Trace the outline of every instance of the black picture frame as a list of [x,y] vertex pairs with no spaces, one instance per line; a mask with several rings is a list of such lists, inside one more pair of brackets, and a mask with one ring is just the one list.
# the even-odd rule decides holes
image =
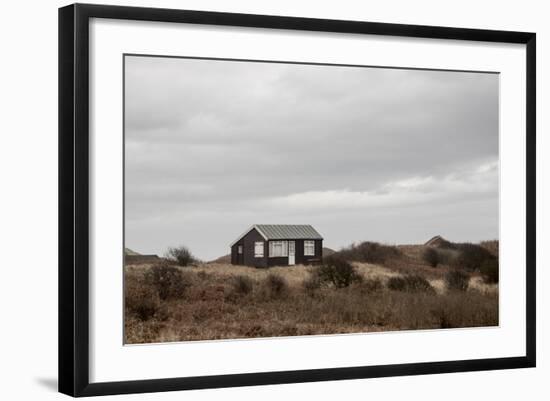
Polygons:
[[[259,15],[99,5],[73,4],[59,9],[59,295],[59,391],[72,396],[87,396],[244,386],[412,375],[534,367],[536,363],[536,273],[535,269],[536,203],[535,139],[536,104],[536,33],[455,28]],[[526,355],[516,357],[386,365],[221,375],[94,383],[89,382],[89,221],[89,131],[88,100],[89,20],[99,18],[213,25],[394,36],[525,44],[526,48],[526,243]]]

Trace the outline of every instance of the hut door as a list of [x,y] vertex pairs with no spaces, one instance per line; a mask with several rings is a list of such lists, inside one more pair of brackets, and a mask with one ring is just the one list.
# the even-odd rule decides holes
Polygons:
[[295,241],[289,241],[288,244],[288,264],[291,265],[295,265]]

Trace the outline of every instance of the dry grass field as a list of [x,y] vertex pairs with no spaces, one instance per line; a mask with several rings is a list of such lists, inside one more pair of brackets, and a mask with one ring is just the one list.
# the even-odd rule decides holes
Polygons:
[[498,284],[491,284],[475,269],[461,274],[458,287],[448,280],[457,269],[455,265],[440,264],[433,268],[423,260],[424,246],[399,246],[392,256],[375,264],[352,260],[353,280],[341,286],[324,279],[319,267],[303,266],[276,267],[263,269],[219,263],[202,263],[187,267],[151,265],[130,265],[125,267],[125,340],[127,344],[196,340],[205,340],[365,332],[489,326],[498,325]]

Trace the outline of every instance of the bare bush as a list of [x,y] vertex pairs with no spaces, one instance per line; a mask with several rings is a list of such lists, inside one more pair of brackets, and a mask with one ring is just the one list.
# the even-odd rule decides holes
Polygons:
[[362,281],[362,276],[356,271],[355,267],[345,260],[340,257],[331,256],[324,259],[324,264],[317,268],[316,273],[321,283],[328,283],[337,288],[342,288],[347,287],[353,283]]
[[447,289],[451,290],[466,291],[469,286],[469,275],[459,270],[455,269],[448,272],[445,276],[445,282]]
[[192,254],[188,248],[184,246],[177,247],[169,247],[166,253],[166,258],[171,261],[181,266],[188,266],[192,264],[197,262],[197,260]]
[[490,284],[495,284],[499,282],[499,263],[498,259],[493,259],[489,260],[486,260],[481,267],[480,270],[485,283]]
[[439,253],[436,248],[431,247],[427,247],[424,251],[423,253],[423,257],[424,261],[430,265],[432,267],[437,267],[440,262],[440,257]]
[[387,286],[391,290],[397,291],[412,292],[420,292],[435,293],[435,291],[431,284],[423,277],[419,275],[404,275],[406,276],[392,277],[388,280]]
[[145,275],[145,280],[156,289],[161,300],[166,300],[172,298],[178,298],[183,296],[186,291],[192,284],[192,278],[190,273],[184,274],[179,268],[165,264],[153,265]]

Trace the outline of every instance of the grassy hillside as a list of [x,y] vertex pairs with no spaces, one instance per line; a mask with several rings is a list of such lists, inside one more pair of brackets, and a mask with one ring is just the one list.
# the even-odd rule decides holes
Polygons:
[[229,254],[219,257],[218,258],[208,262],[210,264],[216,264],[214,263],[223,264],[230,264],[231,262],[231,254]]
[[[126,267],[125,272],[125,343],[136,343],[321,334],[489,326],[498,325],[498,284],[488,283],[481,271],[461,269],[456,264],[462,251],[452,249],[453,255],[434,268],[425,260],[426,245],[408,245],[383,249],[382,255],[348,252],[347,257],[358,259],[378,258],[378,262],[356,261],[351,262],[353,280],[341,288],[329,280],[320,280],[329,276],[321,267],[305,266],[277,267],[263,269],[219,263],[211,263],[188,267],[149,265]],[[339,251],[331,256],[340,258],[347,253]]]

